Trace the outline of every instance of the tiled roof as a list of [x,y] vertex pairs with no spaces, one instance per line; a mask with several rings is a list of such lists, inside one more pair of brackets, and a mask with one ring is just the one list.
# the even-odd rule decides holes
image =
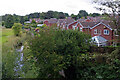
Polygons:
[[79,22],[81,23],[83,27],[92,27],[98,24],[100,22]]
[[49,23],[57,23],[57,19],[55,18],[51,18],[50,20],[49,18]]

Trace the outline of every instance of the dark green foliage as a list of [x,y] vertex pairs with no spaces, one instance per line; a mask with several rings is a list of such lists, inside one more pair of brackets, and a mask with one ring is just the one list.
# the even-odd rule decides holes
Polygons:
[[[40,31],[40,37],[36,36],[37,37],[31,38],[31,40],[29,42],[30,51],[27,56],[29,57],[28,55],[32,56],[32,63],[35,63],[37,68],[38,67],[39,67],[38,74],[38,78],[42,78],[40,77],[46,78],[50,77],[54,78],[58,78],[60,77],[59,72],[60,71],[63,69],[65,69],[65,72],[69,70],[69,66],[75,66],[77,62],[76,61],[77,57],[81,55],[82,53],[85,54],[89,48],[89,36],[83,33],[78,31],[68,30],[62,30],[64,31],[59,30],[55,30],[55,28],[52,29],[48,28],[44,29]],[[50,75],[52,76],[47,76]]]
[[79,19],[81,17],[89,16],[88,15],[88,13],[84,10],[80,10],[78,14]]
[[76,20],[78,19],[78,16],[73,14],[71,14],[71,17]]
[[5,20],[5,27],[7,28],[11,28],[13,26],[14,22],[14,17],[12,15],[8,15]]
[[6,25],[5,24],[3,20],[2,22],[2,26]]
[[98,13],[94,13],[90,16],[97,17],[95,16],[100,16],[100,14]]

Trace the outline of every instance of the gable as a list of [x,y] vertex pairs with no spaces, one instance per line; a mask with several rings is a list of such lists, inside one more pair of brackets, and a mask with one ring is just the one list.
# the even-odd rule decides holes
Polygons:
[[102,25],[111,30],[113,29],[111,28],[105,24],[101,22],[99,23],[89,29],[92,29],[98,27],[100,25]]

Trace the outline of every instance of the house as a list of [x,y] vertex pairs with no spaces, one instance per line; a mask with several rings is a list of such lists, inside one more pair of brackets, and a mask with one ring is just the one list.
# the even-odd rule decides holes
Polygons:
[[67,26],[76,20],[72,19],[74,18],[68,17],[65,19],[59,19],[57,23],[57,26],[63,29],[67,30],[68,27]]
[[29,19],[30,22],[32,22],[32,20],[35,20],[36,24],[37,23],[43,22],[43,20],[39,18],[32,18],[34,19]]
[[46,24],[48,26],[56,25],[58,20],[55,18],[50,18],[52,19],[47,19],[43,21],[43,24]]
[[[100,22],[83,22],[75,21],[71,23],[66,26],[68,28],[66,29],[71,29],[75,30],[76,29],[80,29],[78,30],[86,33],[92,36],[92,39],[98,40],[94,42],[97,42],[98,47],[99,46],[104,46],[111,45],[112,44],[112,40],[114,39],[113,29],[111,27],[108,23]],[[102,42],[103,39],[104,42]]]

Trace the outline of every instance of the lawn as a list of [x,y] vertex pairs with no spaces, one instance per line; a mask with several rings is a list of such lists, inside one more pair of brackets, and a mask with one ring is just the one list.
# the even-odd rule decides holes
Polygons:
[[12,30],[13,29],[2,29],[2,37],[1,36],[0,38],[2,38],[2,44],[3,43],[8,42],[9,37],[12,37],[14,34]]

